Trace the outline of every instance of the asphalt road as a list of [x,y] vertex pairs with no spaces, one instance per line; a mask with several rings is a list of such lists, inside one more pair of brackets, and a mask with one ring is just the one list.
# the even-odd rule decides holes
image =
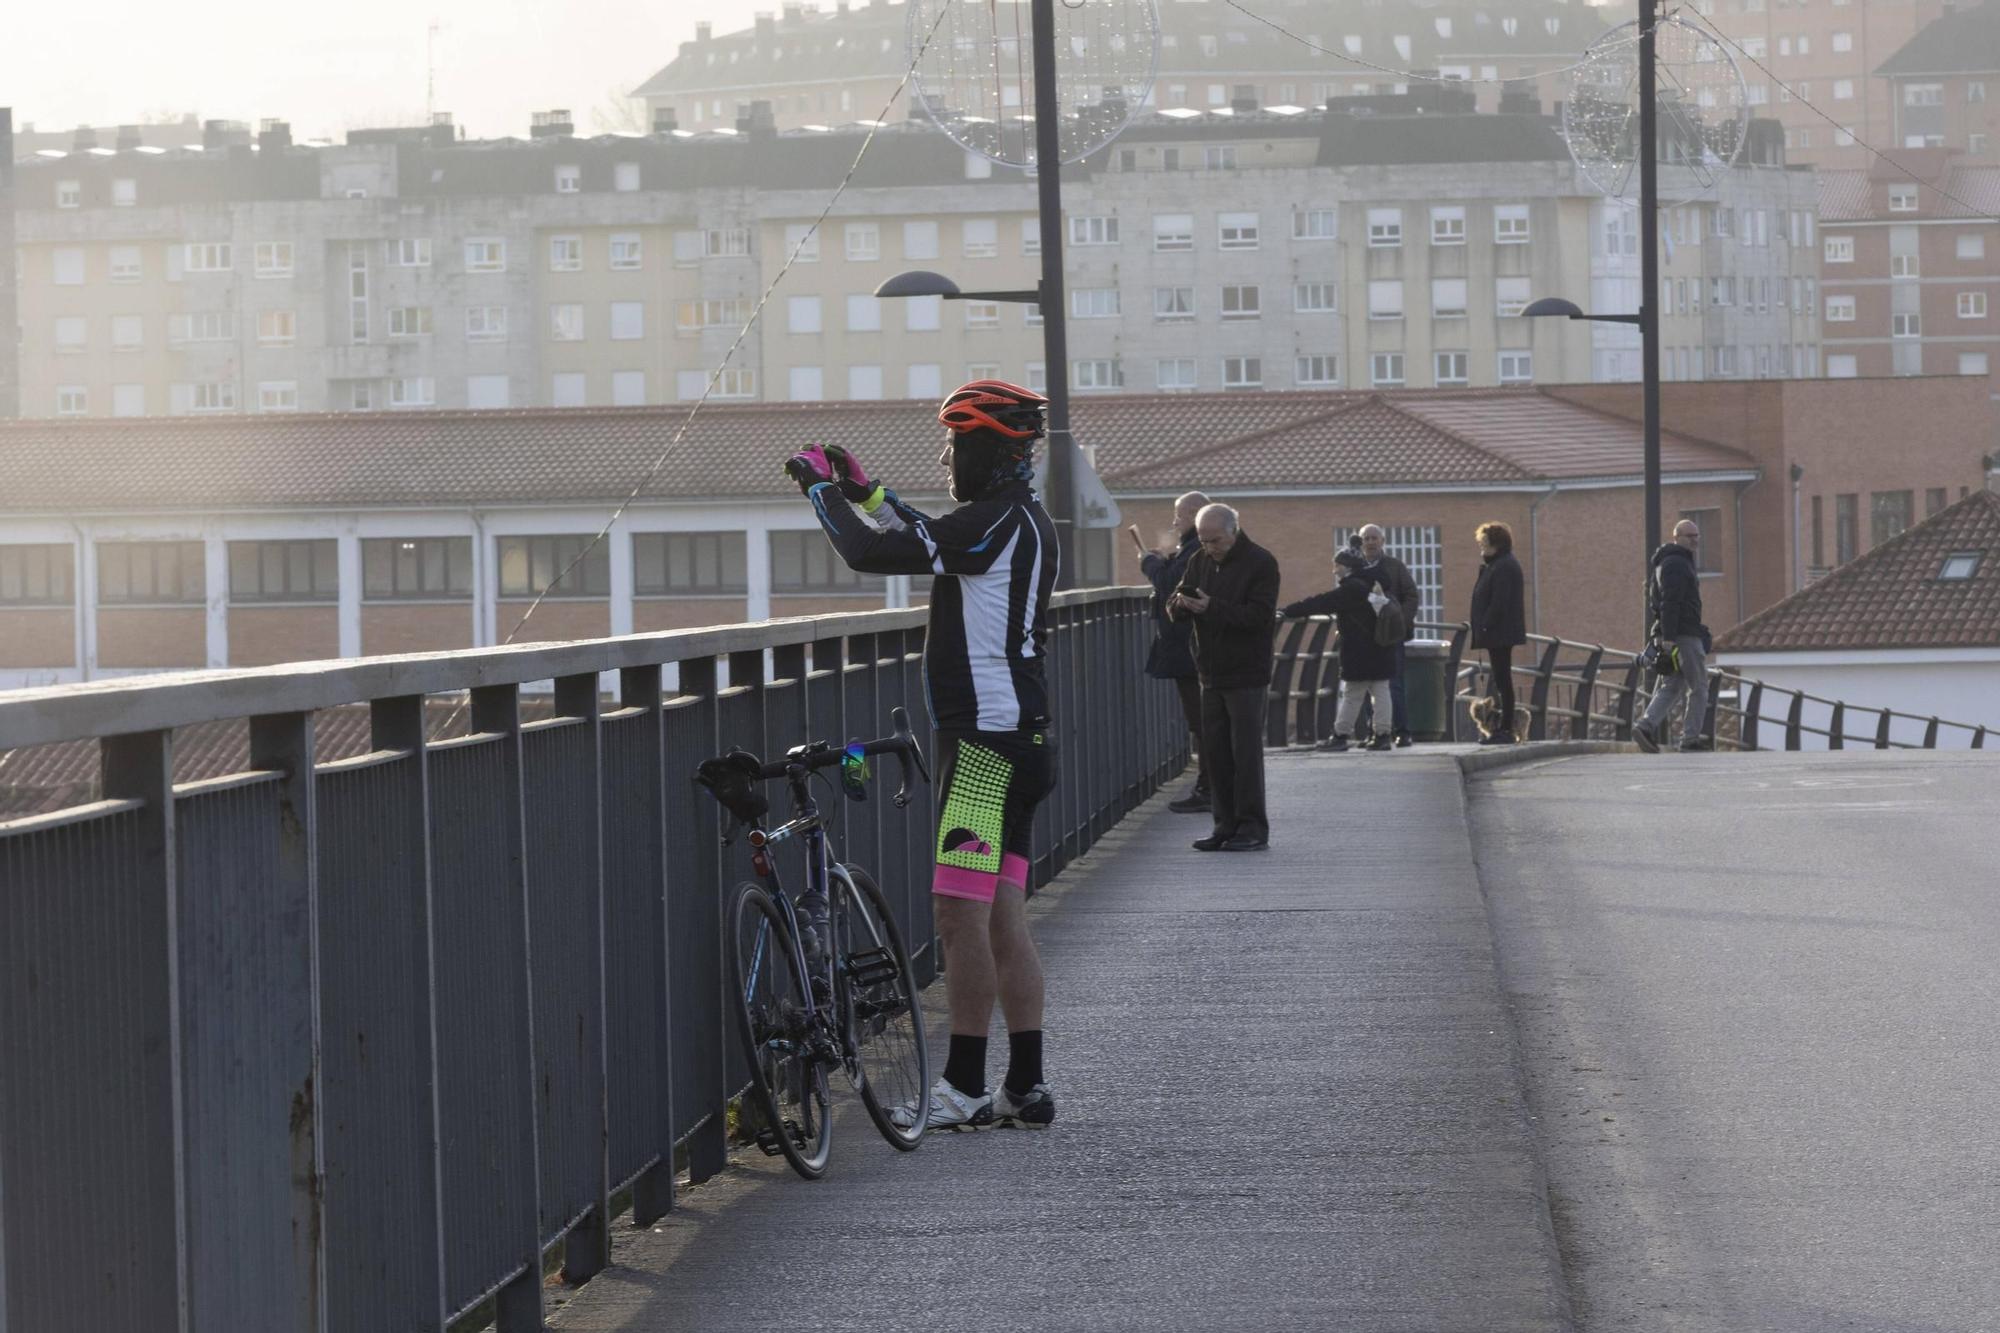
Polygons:
[[1573,1308],[1582,1329],[1814,1333],[2000,1330],[2000,755],[1850,752],[1827,755],[1590,756],[1504,770],[1473,780],[1469,801],[1475,847],[1522,1054]]

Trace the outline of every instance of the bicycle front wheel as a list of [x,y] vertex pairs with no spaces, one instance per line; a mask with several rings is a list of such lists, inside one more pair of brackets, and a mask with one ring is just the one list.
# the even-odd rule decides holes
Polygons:
[[749,1066],[748,1101],[765,1122],[756,1139],[766,1152],[779,1151],[800,1176],[815,1180],[823,1174],[830,1156],[831,1124],[825,1063],[818,1058],[819,1025],[808,1010],[809,981],[801,970],[787,918],[761,886],[746,882],[738,888],[732,918],[731,979],[737,1025]]
[[925,1131],[930,1105],[929,1063],[921,1007],[908,953],[882,891],[864,870],[836,866],[832,876],[831,913],[839,952],[836,971],[847,1071],[871,1119],[890,1144],[905,1151],[915,1148]]

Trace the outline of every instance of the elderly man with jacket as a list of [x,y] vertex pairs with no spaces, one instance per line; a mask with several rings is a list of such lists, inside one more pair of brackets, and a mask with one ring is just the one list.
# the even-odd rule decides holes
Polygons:
[[1401,607],[1404,628],[1401,641],[1392,648],[1393,661],[1388,689],[1393,713],[1393,742],[1398,747],[1410,747],[1413,739],[1409,724],[1405,675],[1405,646],[1416,637],[1416,626],[1421,606],[1420,592],[1405,563],[1386,552],[1386,534],[1381,526],[1371,523],[1359,529],[1362,561],[1359,571]]
[[1211,503],[1197,514],[1198,549],[1167,607],[1171,618],[1192,621],[1194,654],[1202,689],[1202,751],[1210,784],[1213,833],[1192,843],[1199,851],[1255,851],[1269,847],[1263,763],[1263,740],[1268,689],[1271,679],[1280,573],[1277,559],[1242,532],[1235,509]]
[[1693,520],[1684,519],[1675,525],[1673,540],[1661,546],[1652,557],[1648,594],[1651,609],[1652,633],[1660,665],[1660,683],[1643,717],[1633,725],[1633,738],[1644,752],[1657,753],[1671,712],[1683,696],[1687,700],[1679,747],[1683,753],[1713,749],[1704,733],[1707,701],[1705,658],[1713,640],[1701,617],[1703,612],[1696,555],[1701,535]]
[[1194,785],[1186,795],[1169,803],[1169,809],[1179,813],[1201,813],[1211,809],[1211,792],[1201,747],[1201,686],[1192,648],[1192,620],[1177,621],[1167,616],[1167,605],[1199,548],[1195,516],[1210,500],[1197,490],[1178,497],[1174,509],[1174,528],[1179,544],[1171,551],[1146,551],[1135,527],[1130,530],[1141,551],[1139,568],[1153,586],[1152,612],[1155,620],[1155,636],[1149,650],[1145,671],[1152,677],[1173,682],[1196,753],[1197,767]]

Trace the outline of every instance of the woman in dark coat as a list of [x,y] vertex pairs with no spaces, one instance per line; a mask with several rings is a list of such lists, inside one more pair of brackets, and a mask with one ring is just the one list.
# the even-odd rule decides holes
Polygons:
[[1505,523],[1491,522],[1481,525],[1476,532],[1484,561],[1472,592],[1470,616],[1470,647],[1488,652],[1492,678],[1491,692],[1498,706],[1498,726],[1481,744],[1514,743],[1515,696],[1512,675],[1513,648],[1526,643],[1525,588],[1521,566],[1513,553],[1512,532]]

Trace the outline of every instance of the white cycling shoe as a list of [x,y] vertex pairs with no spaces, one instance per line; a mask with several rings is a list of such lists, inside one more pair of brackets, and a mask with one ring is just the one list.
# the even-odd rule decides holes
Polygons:
[[[958,1130],[977,1129],[992,1124],[994,1119],[992,1093],[984,1093],[976,1097],[963,1093],[941,1076],[931,1088],[927,1128]],[[899,1128],[907,1128],[915,1122],[916,1106],[905,1102],[891,1110],[890,1118]]]

